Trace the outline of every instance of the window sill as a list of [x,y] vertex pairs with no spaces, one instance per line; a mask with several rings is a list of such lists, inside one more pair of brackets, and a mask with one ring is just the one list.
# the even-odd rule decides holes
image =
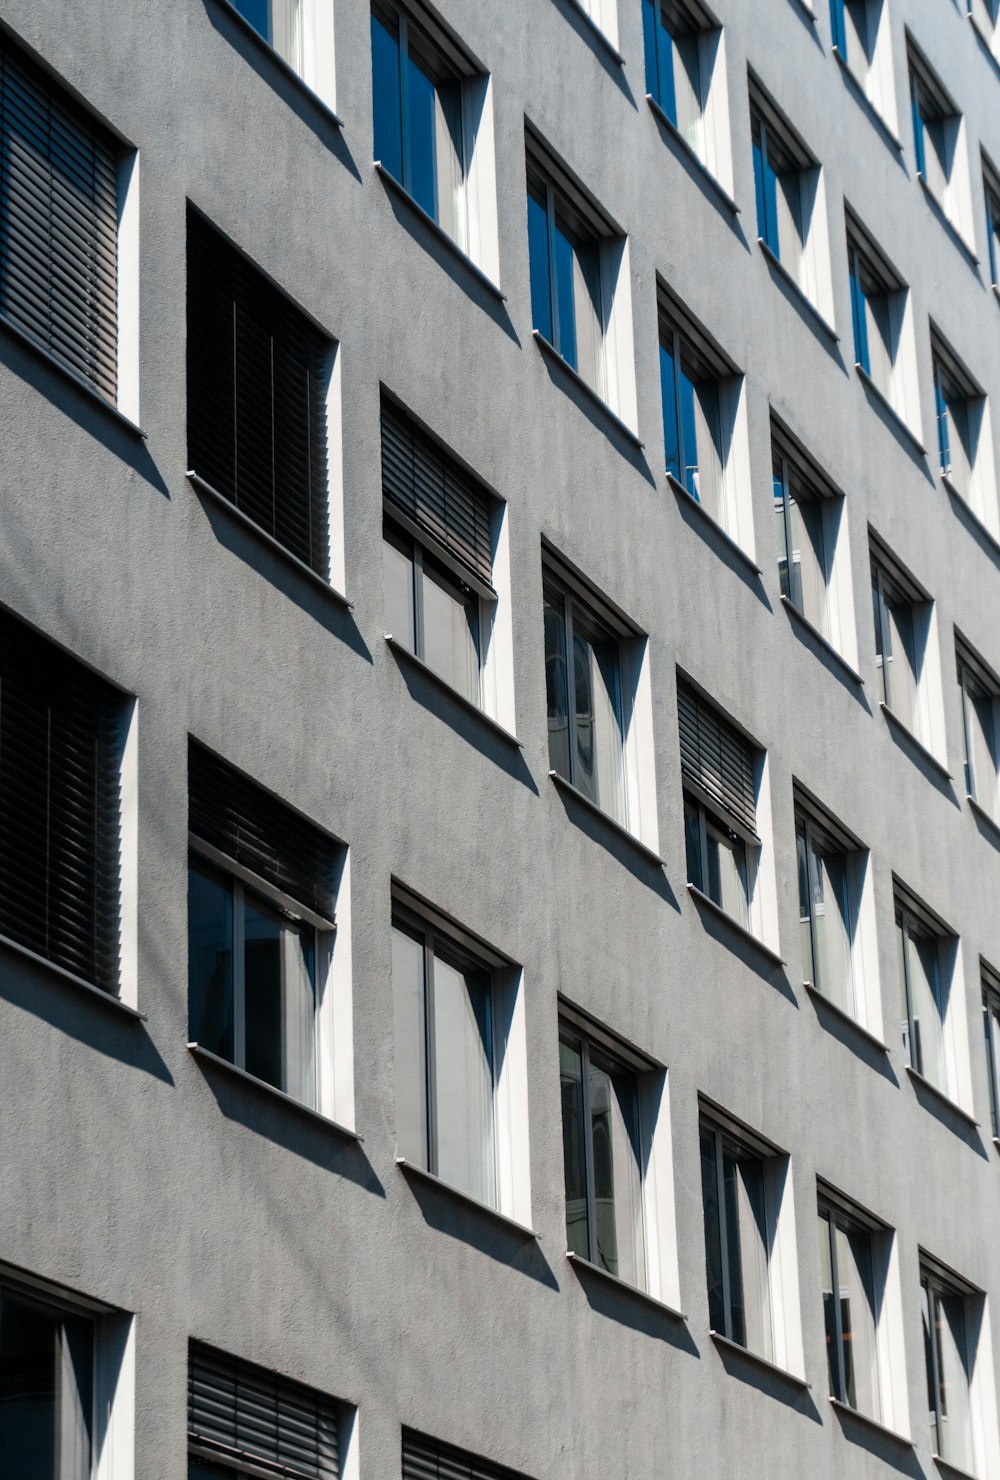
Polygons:
[[975,1129],[980,1130],[980,1124],[974,1114],[958,1103],[947,1093],[911,1065],[907,1064],[906,1069],[907,1074],[912,1080],[930,1093],[932,1097]]
[[550,769],[549,776],[556,787],[568,795],[598,818],[619,836],[628,842],[650,862],[661,868],[666,866],[664,860],[640,838],[559,773]]
[[298,1100],[255,1076],[195,1042],[188,1041],[187,1047],[192,1056],[197,1060],[225,1073],[258,1092],[269,1099],[273,1099],[312,1121],[325,1127],[339,1136],[360,1143],[364,1138],[353,1130],[304,1104]]
[[903,144],[868,95],[863,86],[836,45],[831,49],[841,68],[845,80],[868,115],[870,119],[887,144],[896,154],[901,156],[903,152]]
[[972,812],[992,833],[996,841],[1000,844],[1000,822],[981,805],[973,795],[967,793],[966,800]]
[[743,925],[696,885],[688,882],[687,887],[689,893],[699,906],[703,906],[728,925],[737,936],[750,943],[773,964],[784,970],[786,963],[780,955]]
[[932,1451],[931,1457],[944,1476],[949,1477],[954,1477],[954,1480],[978,1480],[975,1475],[945,1459]]
[[686,505],[695,509],[713,533],[717,537],[740,558],[752,573],[758,577],[762,576],[763,571],[753,558],[734,538],[704,507],[674,475],[667,470],[666,475],[668,484],[678,498],[682,498],[687,501]]
[[558,369],[568,377],[606,417],[616,430],[638,449],[643,450],[645,445],[636,432],[624,422],[592,386],[574,369],[545,337],[536,329],[532,329],[532,336],[543,355],[554,363]]
[[941,483],[951,499],[961,506],[962,513],[968,516],[976,527],[985,537],[996,551],[1000,554],[1000,533],[992,529],[946,474],[941,474]]
[[916,176],[923,190],[926,199],[933,213],[974,268],[978,270],[980,261],[973,244],[968,241],[957,224],[951,219],[942,203],[931,190],[923,176],[918,172]]
[[528,1241],[537,1241],[540,1235],[524,1224],[448,1182],[405,1157],[396,1156],[396,1165],[403,1174],[428,1183],[460,1204],[490,1217]]
[[386,189],[402,201],[405,205],[435,236],[454,256],[465,269],[493,296],[502,303],[506,303],[507,297],[497,285],[379,161],[375,161],[373,167]]
[[209,499],[262,543],[341,606],[349,610],[353,610],[353,603],[333,587],[330,583],[271,535],[193,470],[187,470],[186,477],[197,493]]
[[672,121],[654,97],[647,92],[646,100],[656,120],[668,133],[673,141],[677,143],[700,174],[711,187],[725,208],[735,215],[740,215],[740,207],[698,154],[680,130]]
[[384,634],[384,640],[397,661],[410,665],[425,676],[445,693],[514,747],[523,749],[522,743],[513,733],[440,675],[391,634]]
[[880,701],[879,707],[891,727],[904,738],[907,743],[913,747],[924,760],[936,770],[943,780],[952,785],[953,778],[945,763],[941,761],[885,703]]
[[613,62],[620,67],[625,68],[626,60],[613,43],[580,2],[580,0],[566,0],[572,9],[586,24],[590,32],[594,35]]
[[709,1334],[714,1343],[723,1350],[737,1353],[770,1372],[777,1375],[804,1390],[811,1390],[811,1385],[807,1379],[791,1372],[765,1357],[718,1332],[710,1329]]
[[806,630],[814,641],[820,645],[837,663],[850,681],[860,687],[864,685],[863,678],[823,633],[812,623],[788,597],[782,595],[781,602],[791,619]]
[[914,1448],[913,1440],[908,1436],[888,1427],[870,1415],[830,1395],[829,1402],[838,1415],[844,1415],[893,1440],[903,1447]]
[[584,1280],[592,1277],[606,1283],[627,1295],[653,1307],[678,1321],[686,1321],[687,1317],[680,1311],[655,1297],[645,1290],[614,1274],[573,1251],[567,1251],[566,1256],[578,1277]]
[[757,243],[769,267],[780,276],[820,330],[835,344],[839,344],[840,337],[834,328],[807,294],[786,266],[763,238],[758,235]]
[[927,452],[917,433],[915,433],[886,395],[860,363],[856,361],[855,366],[856,373],[864,386],[878,402],[893,422],[905,436],[920,457],[927,458]]
[[887,1056],[891,1053],[887,1044],[848,1012],[837,1004],[812,983],[807,981],[803,983],[805,989],[811,997],[822,1003],[824,1007],[841,1021],[846,1023],[872,1046]]
[[64,380],[82,392],[108,415],[133,436],[146,441],[148,435],[143,429],[103,395],[88,381],[58,359],[43,345],[31,335],[14,324],[0,313],[0,327],[15,340],[42,359],[46,366]]
[[147,1015],[123,1001],[120,997],[92,983],[5,935],[0,935],[0,950],[7,950],[25,959],[60,980],[82,990],[92,998],[115,1011],[137,1021],[147,1021]]
[[267,41],[245,18],[230,0],[216,0],[217,4],[224,10],[257,47],[296,87],[303,96],[340,130],[343,126],[343,121],[330,106]]

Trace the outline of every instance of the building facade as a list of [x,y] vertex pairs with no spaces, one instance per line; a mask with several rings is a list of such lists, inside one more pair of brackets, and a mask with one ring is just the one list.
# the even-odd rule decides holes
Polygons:
[[171,5],[2,0],[0,26],[0,1470],[15,1480],[222,1480],[226,1475],[474,1478],[975,1476],[1000,1480],[1000,623],[1000,17],[987,0],[546,0],[187,0]]

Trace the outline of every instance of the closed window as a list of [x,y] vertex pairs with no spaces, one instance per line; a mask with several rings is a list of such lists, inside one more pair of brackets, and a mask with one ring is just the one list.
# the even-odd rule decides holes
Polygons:
[[750,78],[750,111],[758,238],[787,271],[803,293],[819,306],[820,291],[819,234],[814,231],[814,207],[819,186],[819,165],[756,79]]
[[854,940],[857,927],[855,864],[843,834],[801,796],[796,805],[796,835],[800,923],[804,969],[807,982],[851,1016],[859,1019],[859,994],[854,971]]
[[975,1474],[976,1459],[973,1442],[971,1379],[976,1342],[971,1339],[974,1318],[983,1304],[981,1296],[949,1272],[925,1259],[921,1269],[921,1304],[931,1443],[934,1454],[962,1471]]
[[335,1480],[347,1469],[350,1427],[346,1405],[318,1391],[230,1355],[193,1342],[189,1348],[188,1421],[189,1480],[228,1480],[243,1475],[301,1480]]
[[882,544],[871,537],[871,575],[878,691],[880,700],[904,726],[926,746],[930,746],[932,728],[930,710],[930,676],[926,659],[932,602]]
[[0,935],[84,982],[117,995],[121,985],[121,898],[122,762],[132,704],[106,682],[7,613],[0,611],[0,860]]
[[606,309],[601,260],[601,237],[588,215],[569,199],[529,157],[528,176],[528,224],[532,317],[533,327],[603,399],[607,394],[604,336]]
[[1000,287],[1000,175],[996,174],[984,159],[983,163],[984,185],[984,197],[990,278],[994,287]]
[[931,323],[931,343],[939,469],[948,486],[965,500],[983,523],[993,530],[997,527],[997,495],[991,432],[986,394],[959,359],[936,326]]
[[405,1427],[402,1432],[402,1480],[529,1480],[523,1474],[411,1429]]
[[227,0],[243,19],[318,96],[329,107],[333,109],[335,80],[333,14],[334,0]]
[[955,941],[944,924],[897,882],[895,893],[895,925],[904,1054],[908,1065],[942,1092],[957,1097],[950,1061],[952,1054],[950,1041],[949,1002]]
[[960,198],[961,169],[964,155],[961,146],[962,116],[910,36],[907,45],[911,113],[916,167],[919,178],[950,221],[958,228],[963,224],[963,202]]
[[903,348],[910,342],[907,331],[908,288],[860,230],[849,222],[848,239],[848,259],[855,361],[857,367],[881,396],[900,417],[907,421],[909,364]]
[[688,883],[749,929],[760,840],[756,832],[756,778],[759,754],[749,740],[688,683],[678,680],[678,709],[684,801],[685,840]]
[[[134,160],[111,134],[5,33],[0,34],[0,213],[4,222],[0,250],[0,318],[104,399],[135,417],[137,410],[131,351],[123,342],[134,335],[130,245],[137,198],[129,188]],[[122,347],[119,343],[119,306],[127,311]]]
[[315,574],[330,578],[328,423],[327,407],[334,347],[316,326],[196,212],[188,210],[188,456],[191,481],[224,499]]
[[996,1139],[1000,1139],[1000,974],[981,961],[982,993],[982,1015],[987,1073],[989,1084],[992,1135]]
[[852,73],[865,89],[874,55],[874,31],[878,20],[873,12],[882,6],[873,7],[868,0],[830,0],[831,26],[833,45]]
[[722,413],[725,396],[723,367],[709,347],[699,346],[677,317],[661,307],[659,328],[661,394],[667,474],[724,527],[729,517],[725,470],[727,440],[723,438]]
[[649,94],[699,158],[706,160],[705,107],[713,59],[715,26],[701,6],[682,0],[642,0],[644,35],[646,83]]
[[820,1263],[830,1396],[877,1421],[884,1421],[883,1376],[879,1345],[879,1323],[885,1301],[884,1244],[890,1237],[887,1230],[838,1196],[820,1189],[818,1212]]
[[330,1087],[321,1085],[324,1067],[329,1068],[328,1038],[331,1004],[326,1002],[335,932],[334,913],[337,882],[343,865],[344,848],[212,754],[192,742],[189,749],[189,1024],[192,1043],[311,1108],[329,1107]]
[[781,596],[839,651],[853,644],[853,633],[847,625],[850,607],[843,496],[785,427],[772,417],[772,478],[779,577]]
[[998,700],[1000,696],[1000,679],[963,639],[956,643],[957,672],[962,704],[964,755],[964,776],[967,795],[994,821],[1000,821],[1000,752],[998,748]]
[[303,42],[303,7],[307,0],[231,0],[235,7],[243,17],[278,53],[300,75],[304,69]]
[[485,708],[482,677],[497,599],[492,583],[493,540],[496,500],[401,409],[383,397],[381,418],[384,560],[387,632],[468,699]]

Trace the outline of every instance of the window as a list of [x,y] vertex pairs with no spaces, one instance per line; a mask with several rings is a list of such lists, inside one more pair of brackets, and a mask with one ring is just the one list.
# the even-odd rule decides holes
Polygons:
[[985,395],[932,322],[931,341],[939,467],[949,486],[967,502],[982,522],[992,529],[997,529],[997,505],[992,443]]
[[333,0],[228,0],[240,16],[319,97],[328,107],[333,108],[335,75],[334,62]]
[[862,1020],[859,986],[855,981],[854,947],[857,928],[858,887],[857,874],[863,870],[864,860],[855,858],[859,847],[807,794],[797,791],[795,812],[800,924],[805,981],[855,1019]]
[[400,1157],[482,1203],[528,1221],[525,1181],[523,1012],[519,986],[520,973],[508,959],[397,883],[393,890],[392,971],[394,1005],[397,1148]]
[[122,938],[122,770],[132,705],[117,690],[6,612],[0,611],[0,882],[0,935],[80,980],[115,995],[124,985]]
[[989,48],[995,51],[998,43],[998,31],[1000,31],[1000,0],[967,0],[968,13]]
[[0,249],[0,318],[102,398],[136,420],[138,411],[136,363],[137,288],[133,249],[137,217],[137,191],[131,189],[135,156],[124,151],[116,137],[43,71],[6,33],[0,34],[0,208],[5,223]]
[[950,223],[968,243],[972,237],[965,136],[962,117],[912,38],[907,34],[907,50],[911,112],[917,176]]
[[997,702],[1000,697],[1000,679],[962,638],[956,637],[957,676],[962,700],[965,780],[966,792],[991,819],[1000,823],[1000,752],[998,748]]
[[402,1480],[527,1480],[522,1474],[405,1427],[402,1432]]
[[927,660],[932,602],[926,594],[881,543],[870,537],[871,571],[878,691],[881,702],[926,748],[933,749],[932,736],[929,665]]
[[750,111],[758,238],[775,260],[779,261],[806,297],[828,317],[832,317],[828,259],[821,255],[825,250],[825,232],[818,227],[825,215],[820,197],[820,169],[817,161],[756,79],[750,78]]
[[916,388],[912,384],[912,326],[909,319],[908,288],[862,232],[849,218],[848,233],[848,258],[855,360],[856,366],[889,406],[909,426],[909,408],[917,405]]
[[332,999],[331,967],[336,893],[346,851],[310,823],[195,742],[189,744],[189,1024],[192,1043],[311,1108],[333,1111],[332,1086],[321,1081],[331,1074]]
[[956,942],[946,926],[896,881],[895,892],[895,922],[904,1054],[908,1065],[943,1093],[957,1099],[949,1018],[952,965]]
[[756,832],[756,777],[759,756],[751,742],[684,680],[678,679],[678,710],[684,802],[685,837],[688,883],[749,929],[760,839]]
[[818,1206],[820,1259],[830,1394],[837,1400],[878,1421],[883,1419],[882,1378],[880,1372],[878,1325],[884,1295],[875,1244],[886,1237],[886,1231],[867,1216],[821,1189]]
[[725,143],[719,132],[728,132],[723,95],[725,82],[722,55],[722,32],[715,19],[699,0],[642,0],[647,94],[690,149],[718,179],[723,174]]
[[845,628],[843,615],[851,610],[849,558],[841,543],[841,528],[844,521],[842,494],[804,450],[787,428],[772,415],[771,427],[773,492],[778,552],[779,581],[782,598],[797,610],[818,632],[840,651],[853,646],[853,633]]
[[301,75],[303,71],[303,45],[302,0],[233,0],[234,6],[247,22],[263,37],[295,71]]
[[387,628],[391,635],[473,703],[484,706],[482,678],[497,597],[492,584],[494,507],[497,501],[400,408],[383,396],[381,415],[382,475],[384,508],[383,543]]
[[994,1139],[1000,1139],[1000,974],[981,960],[982,1004],[984,1038],[990,1098],[992,1132]]
[[922,1261],[921,1276],[921,1300],[929,1415],[933,1452],[949,1463],[971,1473],[974,1466],[970,1382],[972,1366],[968,1327],[969,1305],[975,1303],[972,1290],[938,1267]]
[[984,194],[990,280],[995,287],[1000,287],[1000,176],[983,158]]
[[223,499],[308,568],[327,580],[331,570],[328,412],[333,356],[333,343],[237,250],[217,234],[198,213],[188,210],[188,477]]
[[892,132],[897,126],[892,69],[891,45],[886,0],[830,0],[831,27],[833,50],[863,94]]
[[134,1361],[130,1318],[55,1292],[32,1281],[0,1276],[0,1438],[6,1474],[25,1480],[89,1480],[99,1473],[103,1480],[125,1480],[132,1472],[133,1457],[128,1435],[134,1420],[126,1393],[131,1385]]
[[334,1480],[346,1471],[351,1427],[346,1406],[322,1393],[230,1355],[193,1342],[189,1350],[188,1411],[189,1480],[226,1480],[230,1477],[248,1474],[300,1480]]
[[798,1300],[792,1273],[796,1268],[787,1158],[760,1137],[716,1107],[701,1102],[700,1145],[710,1331],[794,1373],[802,1370],[801,1336],[798,1327]]

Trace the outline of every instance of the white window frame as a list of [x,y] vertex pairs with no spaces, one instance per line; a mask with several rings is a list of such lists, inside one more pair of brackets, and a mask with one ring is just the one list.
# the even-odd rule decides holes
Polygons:
[[[962,706],[964,761],[964,774],[967,798],[995,824],[1000,825],[1000,679],[961,637],[956,636],[956,666]],[[973,726],[979,724],[974,712],[976,702],[983,705],[989,710],[991,735],[982,734],[982,744],[976,745]],[[979,758],[989,749],[987,775],[980,774]]]
[[[870,562],[875,628],[877,684],[884,693],[879,705],[941,765],[946,752],[943,700],[934,602],[890,552],[873,530],[869,529]],[[894,627],[890,613],[894,607],[908,610],[912,637],[912,654],[907,657],[907,665],[912,674],[912,710],[909,715],[899,700],[899,688],[894,689],[893,670],[886,665],[899,661],[894,648]]]
[[265,46],[283,68],[308,88],[331,113],[336,113],[336,76],[334,42],[334,0],[296,0],[298,15],[298,55],[294,60],[286,56],[275,46],[273,38],[273,7],[276,0],[268,0],[268,35],[264,34],[242,15],[235,0],[219,0],[235,16],[244,30]]
[[[906,34],[907,64],[915,163],[917,178],[971,253],[975,255],[971,186],[965,118],[932,70],[922,50],[907,29]],[[942,144],[947,157],[942,160],[933,142],[926,137],[928,126],[939,125]],[[934,151],[934,161],[928,162],[927,149]],[[919,138],[915,127],[918,116],[920,120]]]
[[[930,331],[935,420],[935,454],[941,478],[947,488],[967,504],[981,524],[996,536],[1000,533],[1000,518],[990,412],[987,394],[967,370],[932,320]],[[956,428],[953,405],[958,400],[965,417],[969,446],[966,450]],[[942,461],[941,417],[945,420],[949,457],[947,466]]]
[[[959,939],[945,922],[937,916],[897,877],[893,876],[894,930],[894,953],[896,960],[904,1057],[909,1072],[969,1115],[973,1115],[970,1056],[964,1001],[963,973]],[[919,1065],[915,1061],[914,1026],[916,1006],[908,956],[911,938],[934,942],[935,979],[931,987],[941,1039],[941,1078],[937,1076],[922,1044]]]
[[[922,1248],[918,1251],[922,1307],[927,1292],[927,1309],[933,1322],[932,1292],[938,1298],[954,1298],[962,1301],[964,1343],[956,1350],[967,1380],[970,1457],[968,1471],[964,1466],[954,1470],[956,1474],[973,1474],[980,1480],[997,1480],[1000,1475],[1000,1418],[998,1414],[988,1299],[982,1290]],[[940,1422],[940,1389],[941,1377],[936,1342],[923,1342],[927,1390],[934,1393],[936,1417],[929,1426],[933,1436],[933,1425]],[[951,1470],[956,1462],[950,1458],[932,1450],[935,1459],[941,1459]],[[929,1350],[933,1369],[927,1372],[926,1359]],[[922,1308],[921,1325],[925,1322]]]
[[[672,120],[651,88],[648,72],[645,79],[647,99],[657,116],[715,179],[727,194],[733,193],[733,174],[726,74],[724,29],[710,10],[699,0],[647,0],[653,11],[655,59],[658,88],[662,90],[657,39],[660,26],[670,32],[674,61],[673,88],[678,104],[676,122]],[[687,26],[686,35],[694,35],[698,61],[698,87],[683,89],[689,112],[681,108],[677,85],[678,48],[671,25],[665,25],[659,16],[667,9],[673,11],[672,23]]]
[[[832,51],[844,67],[846,75],[853,81],[893,136],[899,131],[892,57],[891,26],[889,16],[889,0],[837,0],[844,10],[844,38],[846,49],[834,30],[832,34]],[[862,41],[854,18],[849,11],[855,7],[863,9],[866,38]]]
[[[855,371],[919,443],[920,439],[920,392],[916,364],[916,344],[911,292],[860,222],[847,207],[847,251],[849,267],[860,285],[865,280],[876,287],[871,290],[864,288],[865,316],[864,330],[869,363],[867,367],[856,357]],[[882,298],[888,341],[883,343],[884,353],[873,355],[873,343],[877,348],[881,342],[877,334],[878,316],[870,304],[874,297]],[[858,352],[856,330],[853,347],[856,356]],[[857,305],[852,301],[852,319]]]

